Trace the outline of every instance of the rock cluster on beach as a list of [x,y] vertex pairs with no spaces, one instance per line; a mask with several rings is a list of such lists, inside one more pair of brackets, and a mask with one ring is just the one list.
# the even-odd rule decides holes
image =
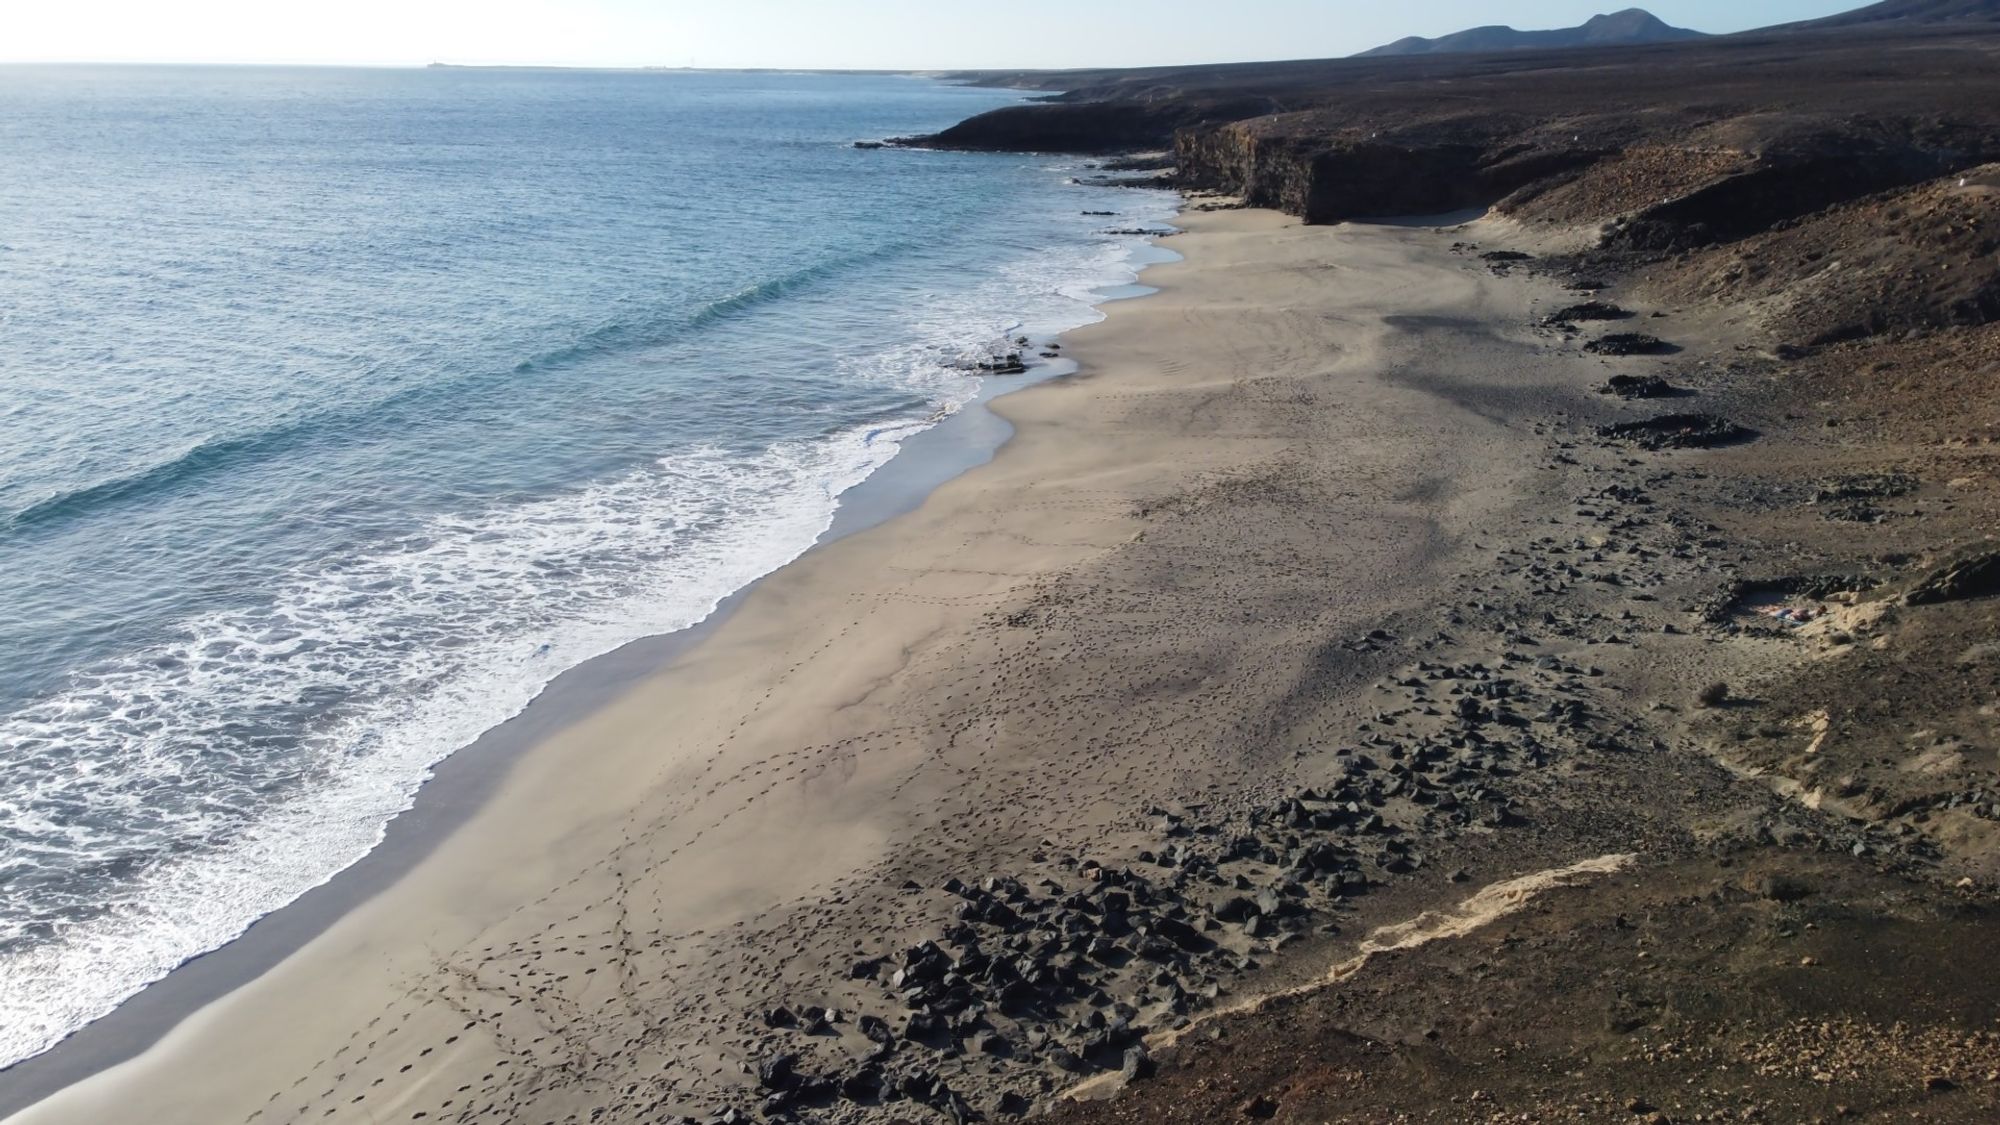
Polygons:
[[[1149,809],[1159,844],[1123,867],[1063,855],[1048,865],[1063,878],[945,878],[936,891],[957,898],[957,923],[931,940],[854,962],[852,977],[881,983],[880,1009],[855,1015],[812,1004],[773,1007],[760,1015],[764,1026],[783,1034],[755,1069],[763,1117],[778,1120],[799,1109],[914,1101],[959,1120],[1024,1113],[1063,1076],[1113,1072],[1128,1080],[1151,1073],[1144,1038],[1153,1031],[1183,1029],[1264,956],[1309,933],[1337,933],[1342,905],[1429,862],[1420,840],[1449,840],[1461,830],[1502,828],[1525,819],[1505,779],[1546,765],[1557,748],[1584,733],[1590,711],[1573,687],[1590,673],[1553,658],[1503,654],[1494,666],[1417,663],[1395,682],[1406,705],[1378,714],[1356,746],[1330,750],[1339,779],[1324,789],[1302,789],[1227,821]],[[1009,1085],[977,1105],[938,1068],[961,1058],[1004,1060],[1028,1081],[1024,1089]],[[855,1061],[820,1071],[802,1070],[804,1051],[837,1045]]]
[[1584,321],[1606,321],[1627,319],[1632,315],[1629,311],[1608,302],[1593,300],[1566,306],[1544,317],[1544,323],[1552,325],[1569,325]]
[[1741,440],[1752,435],[1746,428],[1715,415],[1699,412],[1688,412],[1661,415],[1637,421],[1613,423],[1599,428],[1604,436],[1626,440],[1650,450],[1688,448],[1704,448]]
[[1593,354],[1609,356],[1629,356],[1661,354],[1672,350],[1670,345],[1656,337],[1641,333],[1611,333],[1586,343],[1583,349]]

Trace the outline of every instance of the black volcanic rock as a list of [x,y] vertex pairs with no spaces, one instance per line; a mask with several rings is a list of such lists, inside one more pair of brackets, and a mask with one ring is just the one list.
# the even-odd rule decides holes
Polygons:
[[1632,314],[1627,310],[1605,302],[1593,300],[1565,307],[1543,318],[1546,324],[1566,324],[1581,321],[1603,321],[1629,319]]
[[1584,351],[1594,354],[1617,357],[1660,354],[1675,350],[1673,346],[1655,337],[1640,333],[1613,333],[1584,344]]
[[1656,375],[1614,375],[1608,379],[1600,392],[1628,399],[1642,399],[1664,397],[1673,393],[1673,387],[1663,378]]
[[1707,448],[1742,441],[1754,436],[1753,432],[1728,420],[1704,413],[1674,413],[1645,420],[1600,426],[1597,431],[1602,436],[1627,440],[1649,450]]
[[1972,550],[1931,571],[1904,595],[1905,603],[1912,606],[1940,603],[1975,597],[1988,596],[2000,591],[2000,551],[1988,548]]
[[1644,10],[1635,8],[1609,14],[1599,14],[1577,28],[1525,31],[1498,25],[1479,27],[1433,39],[1413,36],[1360,53],[1357,57],[1382,57],[1576,47],[1597,47],[1682,41],[1707,37],[1701,32],[1670,26]]

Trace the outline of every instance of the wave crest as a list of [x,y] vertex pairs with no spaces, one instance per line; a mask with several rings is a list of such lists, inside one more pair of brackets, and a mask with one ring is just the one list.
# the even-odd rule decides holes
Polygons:
[[[62,522],[122,503],[156,496],[212,473],[251,466],[263,458],[292,453],[324,437],[349,432],[398,411],[422,412],[433,405],[445,409],[462,400],[470,385],[495,377],[493,372],[477,372],[451,379],[428,382],[354,408],[289,419],[258,431],[204,440],[173,457],[123,475],[88,484],[29,503],[0,522],[0,529],[24,530]],[[560,370],[590,359],[663,345],[742,315],[872,261],[892,256],[904,248],[899,244],[884,244],[861,252],[830,259],[761,281],[690,310],[662,308],[656,317],[633,322],[619,321],[590,329],[571,342],[520,361],[508,373],[516,376]]]

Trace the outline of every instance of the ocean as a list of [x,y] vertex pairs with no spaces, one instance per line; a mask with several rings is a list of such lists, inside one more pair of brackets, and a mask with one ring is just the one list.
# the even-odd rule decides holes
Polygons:
[[684,629],[827,532],[843,494],[980,391],[979,359],[1097,319],[1091,303],[1133,280],[1145,239],[1106,229],[1157,226],[1174,212],[1167,193],[1079,185],[1076,159],[857,149],[852,142],[934,130],[1022,96],[907,77],[551,71],[0,67],[0,750],[0,1066],[40,1052],[189,958],[213,949],[368,853],[439,761],[522,709],[556,674],[638,638]]

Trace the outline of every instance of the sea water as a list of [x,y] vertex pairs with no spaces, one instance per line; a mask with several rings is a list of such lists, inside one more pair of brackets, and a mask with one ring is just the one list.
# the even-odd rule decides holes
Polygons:
[[908,77],[564,71],[0,67],[0,1065],[37,1053],[185,960],[216,947],[368,852],[439,760],[517,712],[558,673],[637,638],[689,627],[739,588],[800,555],[828,528],[842,495],[979,390],[978,360],[1096,318],[1089,302],[1131,279],[1138,238],[1106,230],[1154,225],[1172,213],[1166,193],[1079,185],[1079,160],[855,148],[855,141],[933,130],[1022,96]]

